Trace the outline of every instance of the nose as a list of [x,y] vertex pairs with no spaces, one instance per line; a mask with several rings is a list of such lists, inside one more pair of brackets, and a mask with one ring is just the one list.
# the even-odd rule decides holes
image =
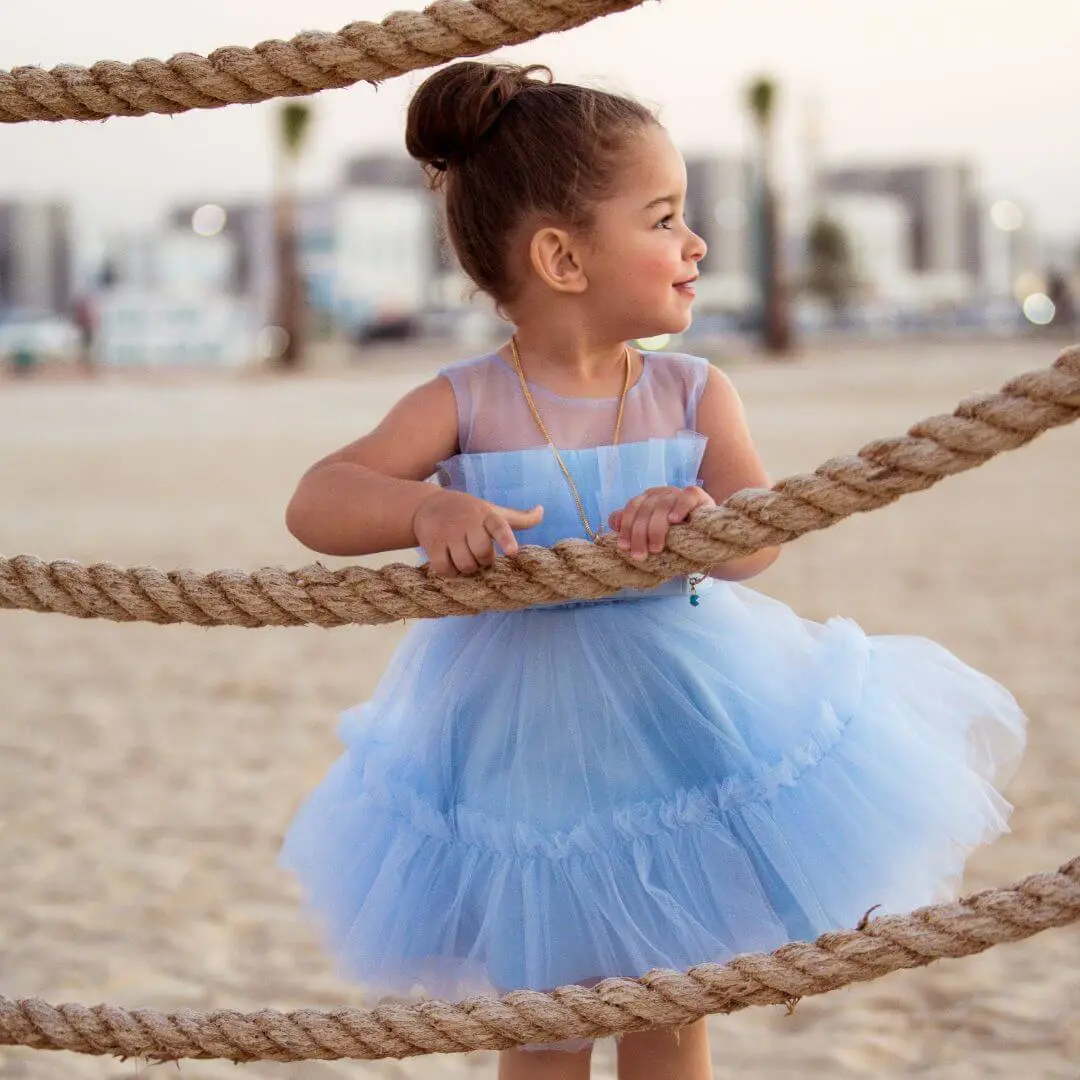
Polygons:
[[703,259],[707,252],[707,245],[702,237],[690,230],[689,241],[687,247],[687,254],[688,258],[696,263]]

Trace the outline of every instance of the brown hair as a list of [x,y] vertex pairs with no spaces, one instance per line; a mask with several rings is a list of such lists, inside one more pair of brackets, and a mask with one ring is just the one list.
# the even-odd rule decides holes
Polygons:
[[511,234],[529,214],[538,213],[575,226],[588,226],[595,202],[610,193],[620,154],[631,137],[658,120],[645,106],[621,96],[555,81],[549,68],[465,61],[452,64],[426,79],[409,103],[406,136],[407,151],[426,166],[432,188],[444,191],[446,234],[466,274],[499,303],[512,299],[513,286],[507,258]]

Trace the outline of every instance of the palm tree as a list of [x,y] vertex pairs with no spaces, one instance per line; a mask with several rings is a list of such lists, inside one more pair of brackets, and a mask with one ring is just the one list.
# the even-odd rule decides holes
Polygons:
[[763,343],[767,351],[777,354],[789,352],[792,342],[779,224],[779,211],[774,179],[774,123],[778,91],[776,83],[766,76],[753,81],[746,90],[746,103],[758,134],[758,165],[760,221]]
[[838,222],[823,213],[818,213],[809,224],[807,243],[808,266],[804,286],[807,291],[828,303],[834,314],[838,315],[844,312],[858,284],[853,263],[852,253],[845,230]]
[[306,144],[311,122],[312,108],[308,102],[288,101],[277,112],[277,172],[275,190],[275,226],[277,257],[276,324],[285,332],[284,350],[277,360],[283,368],[294,369],[300,366],[303,350],[305,295],[300,271],[296,215],[295,170]]

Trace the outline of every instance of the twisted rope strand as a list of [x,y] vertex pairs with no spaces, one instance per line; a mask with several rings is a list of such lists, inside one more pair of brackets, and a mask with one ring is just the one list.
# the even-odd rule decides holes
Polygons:
[[454,1003],[438,1000],[385,1004],[374,1009],[300,1010],[284,1013],[266,1009],[246,1014],[231,1010],[161,1012],[104,1005],[52,1004],[33,998],[14,1000],[0,996],[0,1044],[156,1059],[223,1058],[235,1061],[405,1057],[423,1054],[505,1049],[516,1045],[578,1037],[595,1038],[658,1026],[684,1025],[706,1015],[766,1004],[791,1004],[799,998],[826,993],[852,983],[870,981],[900,969],[921,967],[941,958],[959,958],[1080,921],[1080,859],[1076,857],[1055,872],[1038,873],[1011,885],[989,889],[954,902],[864,921],[859,928],[824,934],[814,942],[789,943],[770,953],[740,956],[725,964],[700,964],[683,973],[657,969],[636,979],[610,978],[591,988],[568,984],[546,993],[518,989],[499,998],[477,997]]
[[[902,437],[873,441],[853,456],[832,458],[813,472],[779,482],[771,491],[744,491],[671,531],[667,552],[634,566],[607,539],[597,546],[568,540],[551,549],[525,548],[476,577],[450,580],[404,564],[330,571],[325,568],[196,571],[42,561],[27,555],[0,560],[0,606],[125,621],[245,626],[364,623],[518,608],[549,600],[606,595],[624,586],[643,587],[827,527],[856,512],[874,510],[1080,417],[1080,348],[1063,352],[1052,368],[1014,378],[998,393],[969,397],[950,415],[924,419]],[[0,1044],[157,1059],[224,1058],[236,1061],[403,1057],[426,1053],[492,1049],[687,1023],[709,1014],[795,1000],[947,957],[962,957],[1080,920],[1080,856],[1058,870],[906,915],[863,920],[858,928],[681,973],[656,969],[638,979],[607,979],[595,987],[562,986],[548,994],[522,990],[497,998],[390,1004],[372,1010],[163,1012],[0,998]],[[333,34],[307,32],[291,39],[156,60],[0,71],[0,123],[165,114],[294,96],[395,76],[461,56],[474,56],[640,5],[640,0],[437,0],[422,12],[394,12],[380,23],[356,22]]]
[[85,67],[62,64],[49,70],[31,65],[0,72],[0,123],[72,120],[100,120],[108,117],[168,114],[312,94],[324,89],[346,87],[363,80],[376,82],[460,57],[475,56],[585,24],[601,16],[639,6],[644,0],[436,0],[422,11],[394,11],[379,23],[357,21],[334,33],[307,31],[287,41],[268,40],[251,47],[225,46],[206,56],[181,52],[166,60],[142,59],[130,64],[107,60]]
[[437,577],[427,569],[394,562],[377,569],[355,566],[333,571],[316,563],[293,571],[268,566],[251,572],[225,568],[207,573],[60,560],[47,563],[29,554],[0,559],[0,608],[53,612],[82,618],[253,627],[311,625],[330,627],[518,609],[537,603],[608,595],[624,587],[649,588],[673,576],[700,569],[831,526],[855,513],[882,508],[906,494],[927,489],[944,477],[977,467],[1003,451],[1018,449],[1048,429],[1074,422],[1080,415],[1080,346],[1065,350],[1049,368],[1021,374],[995,393],[978,394],[961,401],[952,414],[932,417],[915,424],[906,435],[872,441],[856,454],[831,458],[811,473],[783,479],[769,491],[745,490],[732,495],[721,507],[698,510],[687,523],[670,529],[666,550],[639,563],[631,560],[609,534],[596,544],[567,539],[550,548],[524,547],[477,575],[450,579]]

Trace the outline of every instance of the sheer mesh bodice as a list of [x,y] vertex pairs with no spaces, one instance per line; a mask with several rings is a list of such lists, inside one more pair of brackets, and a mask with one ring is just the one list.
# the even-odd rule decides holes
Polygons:
[[[707,439],[692,429],[709,366],[705,360],[678,354],[647,354],[643,374],[627,393],[620,444],[610,445],[619,398],[598,399],[566,398],[530,384],[536,404],[578,489],[593,529],[602,530],[612,512],[649,487],[669,485],[683,487],[696,483]],[[460,453],[438,465],[439,483],[506,507],[524,509],[543,504],[545,516],[540,524],[517,535],[521,543],[549,546],[564,538],[588,538],[566,480],[527,406],[516,373],[498,355],[490,354],[443,369],[454,388],[458,408]],[[682,590],[685,585],[676,579],[663,591]]]
[[[501,357],[494,353],[450,365],[441,372],[452,384],[457,402],[459,427],[459,449],[462,454],[521,449],[546,445],[524,398],[516,371]],[[704,359],[673,353],[643,353],[644,365],[641,375],[627,392],[620,443],[673,436],[695,427],[697,406],[707,378],[708,364]],[[559,395],[529,382],[530,391],[558,449],[591,448],[611,442],[619,398],[578,398]]]

